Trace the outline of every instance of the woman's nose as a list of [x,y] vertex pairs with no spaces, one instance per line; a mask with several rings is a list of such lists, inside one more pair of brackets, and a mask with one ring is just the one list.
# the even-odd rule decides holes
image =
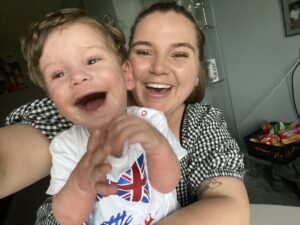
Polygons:
[[155,55],[157,56],[153,57],[152,63],[151,65],[150,72],[156,75],[165,75],[170,73],[168,65],[167,60],[164,56],[159,55]]

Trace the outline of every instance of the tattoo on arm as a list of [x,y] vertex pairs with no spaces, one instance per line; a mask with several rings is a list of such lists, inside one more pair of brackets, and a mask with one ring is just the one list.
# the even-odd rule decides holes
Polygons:
[[209,189],[215,189],[223,184],[215,178],[210,178],[205,180],[199,185],[198,191],[197,189],[197,194],[198,198],[201,198],[204,192]]

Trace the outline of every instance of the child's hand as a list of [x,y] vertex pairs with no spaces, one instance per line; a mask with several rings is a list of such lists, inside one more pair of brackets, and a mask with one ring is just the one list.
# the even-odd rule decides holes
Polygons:
[[141,118],[132,115],[128,115],[123,117],[118,118],[109,128],[109,139],[111,144],[112,150],[114,155],[114,150],[120,150],[126,140],[128,144],[140,143],[144,148],[147,154],[158,154],[162,152],[162,150],[170,150],[172,151],[170,146],[168,142],[164,136],[154,127],[149,123]]
[[95,129],[91,132],[88,143],[87,147],[87,151],[81,159],[76,167],[73,172],[72,175],[79,188],[83,191],[101,195],[106,196],[111,194],[115,194],[117,190],[116,186],[112,184],[108,184],[106,177],[107,173],[111,170],[111,165],[105,162],[107,157],[110,152],[111,147],[107,143],[107,136],[106,132]]
[[[87,147],[87,151],[83,156],[71,174],[66,184],[53,198],[53,214],[60,224],[81,224],[85,221],[92,210],[94,202],[98,193],[104,196],[117,193],[117,189],[116,185],[107,183],[106,174],[111,170],[111,166],[107,163],[105,163],[107,156],[110,152],[110,147],[106,143],[106,138],[103,131],[95,130],[90,135]],[[81,207],[73,207],[79,205]]]
[[129,144],[141,143],[147,155],[147,162],[150,182],[153,187],[160,192],[167,193],[174,190],[180,178],[180,165],[176,156],[167,139],[154,127],[149,123],[141,118],[130,115],[118,118],[109,128],[109,143],[110,141],[113,155],[115,150],[118,152],[122,147],[125,141]]

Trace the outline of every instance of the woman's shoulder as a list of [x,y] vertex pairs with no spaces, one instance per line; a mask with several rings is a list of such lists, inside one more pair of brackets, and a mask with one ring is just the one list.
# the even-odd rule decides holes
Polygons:
[[186,106],[183,118],[180,129],[181,131],[182,138],[186,137],[190,140],[194,139],[202,138],[206,135],[218,136],[221,130],[227,133],[227,124],[224,118],[222,111],[218,108],[212,106],[199,103],[194,103],[186,105]]
[[190,103],[192,104],[187,104],[186,107],[184,114],[184,118],[185,118],[187,122],[195,123],[198,125],[202,123],[210,122],[210,123],[214,121],[217,122],[222,122],[224,121],[224,117],[222,111],[218,108],[214,107],[211,105],[204,104],[198,103]]
[[32,126],[39,129],[50,139],[51,139],[58,133],[70,127],[73,124],[60,116],[53,102],[48,98],[42,98],[44,99],[39,99],[21,106],[10,113],[10,115],[6,118],[5,125],[20,124],[24,124]]
[[44,98],[42,99],[38,99],[23,105],[17,108],[10,113],[6,119],[5,124],[9,125],[20,122],[28,116],[41,115],[39,116],[46,115],[43,113],[50,114],[57,114],[57,111],[55,107],[53,102],[48,98]]

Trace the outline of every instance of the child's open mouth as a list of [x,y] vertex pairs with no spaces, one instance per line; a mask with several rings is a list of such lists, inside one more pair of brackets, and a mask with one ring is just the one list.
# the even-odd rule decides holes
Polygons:
[[75,103],[75,105],[79,106],[82,109],[86,111],[91,112],[96,110],[102,106],[104,102],[106,97],[106,93],[104,92],[96,92],[98,93],[93,93],[82,97],[78,99]]

